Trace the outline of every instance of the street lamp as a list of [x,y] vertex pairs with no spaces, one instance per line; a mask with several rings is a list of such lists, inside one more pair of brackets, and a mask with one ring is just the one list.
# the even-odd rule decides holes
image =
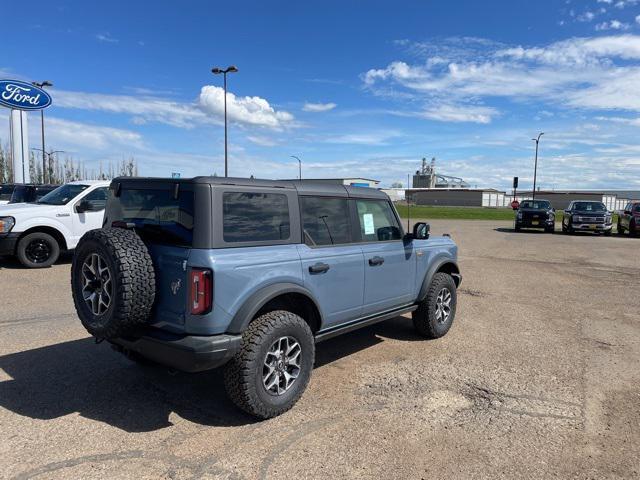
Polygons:
[[302,180],[301,165],[301,161],[297,156],[293,155],[291,155],[291,158],[293,158],[297,160],[299,164],[299,179]]
[[223,74],[224,78],[224,138],[225,146],[224,150],[225,156],[225,177],[229,176],[228,175],[228,168],[227,127],[227,73],[233,73],[238,72],[238,68],[232,65],[225,69],[221,69],[217,67],[212,68],[212,73],[217,75],[218,74]]
[[533,194],[533,200],[535,200],[536,188],[537,173],[538,151],[538,147],[541,136],[545,134],[542,131],[537,137],[532,139],[535,143],[536,144],[535,149],[535,160],[534,173]]
[[[43,157],[46,155],[48,158],[49,165],[51,165],[52,161],[53,155],[60,153],[65,153],[65,151],[63,151],[59,150],[46,152],[44,149],[34,148],[31,149],[37,151],[42,151],[43,153]],[[46,167],[46,160],[43,165],[44,168],[43,173],[43,184],[46,184],[45,177],[46,173],[45,172],[47,168]],[[49,183],[51,183],[51,178],[49,178]]]
[[[44,120],[44,109],[41,109],[41,124],[42,150],[43,154],[42,158],[43,166],[43,172],[42,183],[46,185],[46,168],[45,147],[45,143]],[[46,80],[42,82],[32,82],[32,85],[41,88],[54,86],[51,82]]]

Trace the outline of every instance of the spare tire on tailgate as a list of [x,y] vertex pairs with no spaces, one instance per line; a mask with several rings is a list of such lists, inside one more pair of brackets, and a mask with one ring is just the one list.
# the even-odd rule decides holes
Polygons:
[[89,231],[81,238],[74,255],[71,272],[72,293],[76,310],[83,325],[89,333],[99,339],[109,339],[126,335],[147,322],[151,313],[155,297],[155,276],[153,264],[148,249],[142,240],[134,231],[121,228],[107,228]]

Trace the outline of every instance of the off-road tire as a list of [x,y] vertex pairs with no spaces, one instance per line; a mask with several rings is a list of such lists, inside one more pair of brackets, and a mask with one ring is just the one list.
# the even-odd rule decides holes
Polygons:
[[[99,339],[117,338],[132,332],[148,321],[154,303],[156,290],[154,266],[147,247],[138,235],[133,231],[120,228],[106,228],[90,231],[81,238],[74,255],[71,272],[71,286],[75,307],[82,324],[89,333]],[[84,285],[82,270],[85,260],[95,252],[106,261],[113,283],[110,305],[102,315],[95,315],[84,300],[82,290]]]
[[[412,313],[413,324],[417,331],[423,336],[427,338],[433,339],[442,337],[448,332],[452,325],[455,317],[457,301],[457,293],[455,281],[449,274],[440,272],[435,274],[432,280],[424,300],[419,304],[418,309]],[[436,320],[437,298],[443,288],[447,288],[451,294],[451,311],[448,319],[445,323],[440,323]]]
[[[299,316],[287,311],[279,310],[264,314],[252,321],[243,333],[240,349],[224,368],[224,383],[228,395],[235,405],[249,414],[262,419],[272,418],[281,414],[292,408],[302,395],[310,379],[315,357],[315,347],[313,334],[307,322]],[[268,393],[263,383],[263,365],[269,348],[279,337],[292,336],[301,346],[300,374],[290,388],[279,397]]]
[[[22,237],[18,243],[16,250],[16,255],[21,264],[28,268],[46,268],[51,266],[58,260],[60,253],[60,246],[55,238],[48,234],[43,232],[35,232]],[[34,242],[43,242],[49,250],[48,258],[46,260],[39,262],[32,260],[27,253],[28,247]]]

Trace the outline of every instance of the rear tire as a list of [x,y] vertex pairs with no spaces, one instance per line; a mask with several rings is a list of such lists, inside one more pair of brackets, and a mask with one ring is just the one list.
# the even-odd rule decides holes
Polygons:
[[456,284],[452,277],[445,273],[435,273],[425,299],[419,305],[418,309],[413,312],[412,316],[414,327],[422,336],[432,339],[443,337],[448,332],[452,325],[456,314],[457,296]]
[[304,319],[290,312],[281,310],[267,313],[255,319],[244,332],[240,349],[224,368],[224,383],[228,396],[238,407],[251,415],[263,419],[275,417],[289,410],[299,400],[306,388],[310,378],[315,358],[315,345],[312,331]]
[[635,220],[632,220],[629,225],[629,235],[634,237],[638,235],[638,232]]
[[620,220],[618,220],[617,225],[617,231],[618,235],[623,235],[624,233],[624,229],[621,224]]
[[74,303],[78,315],[85,329],[92,335],[99,339],[107,339],[116,338],[132,332],[148,321],[155,298],[155,274],[153,264],[146,245],[135,232],[119,228],[104,228],[90,231],[83,236],[76,249],[71,270],[71,284]]
[[60,247],[56,239],[47,233],[41,232],[34,232],[23,237],[18,243],[16,253],[18,259],[22,265],[28,268],[46,268],[51,266],[58,260],[60,253]]

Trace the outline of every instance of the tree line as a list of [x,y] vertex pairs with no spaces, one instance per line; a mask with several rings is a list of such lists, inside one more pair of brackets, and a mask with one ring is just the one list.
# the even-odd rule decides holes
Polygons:
[[[83,161],[75,161],[72,156],[67,155],[62,161],[57,155],[47,155],[44,173],[42,157],[30,152],[28,168],[31,183],[61,184],[76,180],[110,180],[119,176],[138,176],[138,167],[137,162],[133,157],[114,163],[110,161],[106,166],[100,161],[98,169],[92,168],[87,168]],[[0,183],[14,183],[13,163],[10,150],[7,146],[3,146],[0,141]]]

